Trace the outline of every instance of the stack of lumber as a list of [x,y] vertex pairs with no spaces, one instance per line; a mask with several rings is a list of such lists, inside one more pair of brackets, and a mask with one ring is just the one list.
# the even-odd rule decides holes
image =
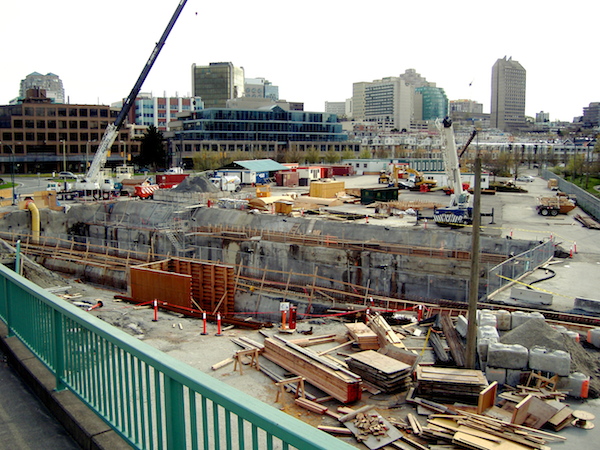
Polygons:
[[355,323],[346,323],[345,325],[348,330],[348,332],[352,339],[357,342],[361,350],[375,350],[380,348],[377,334],[372,330],[365,324],[361,322],[357,322]]
[[367,381],[386,392],[394,392],[400,390],[405,389],[411,374],[411,366],[371,350],[367,350],[350,356],[346,361],[350,370],[360,376],[363,380]]
[[600,229],[600,224],[599,224],[593,219],[589,217],[576,214],[578,215],[575,215],[574,219],[581,223],[584,227],[591,229]]
[[283,368],[296,375],[301,376],[309,383],[343,403],[348,403],[360,400],[362,392],[362,379],[357,375],[344,368],[341,364],[337,364],[327,358],[320,356],[312,350],[301,347],[279,337],[265,339],[263,356]]
[[459,401],[463,403],[478,404],[479,394],[488,384],[486,377],[480,370],[465,369],[443,368],[431,366],[424,366],[418,365],[416,371],[417,391],[418,395],[429,398],[433,398],[437,400],[442,399],[450,401]]
[[384,347],[389,344],[400,348],[405,349],[405,347],[400,338],[398,334],[393,330],[385,319],[379,313],[374,315],[369,315],[368,318],[369,327],[378,335],[380,346]]
[[428,439],[443,440],[465,448],[471,448],[481,450],[499,450],[548,449],[547,442],[551,441],[564,440],[564,438],[551,433],[545,432],[519,425],[506,423],[486,416],[463,412],[462,414],[453,416],[443,415],[430,415],[428,421],[428,426],[422,428],[421,436]]

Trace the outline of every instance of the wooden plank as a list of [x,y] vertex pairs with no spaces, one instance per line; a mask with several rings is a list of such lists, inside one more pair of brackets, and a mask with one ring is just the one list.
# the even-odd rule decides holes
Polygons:
[[[540,399],[534,396],[533,395],[527,403],[527,407],[525,413],[520,411],[516,413],[517,417],[516,421],[512,422],[520,425],[524,425],[536,429],[540,429],[557,411],[557,409]],[[521,419],[526,412],[525,418],[520,422]],[[519,410],[519,404],[514,409]],[[516,416],[513,412],[513,418]]]
[[498,383],[495,381],[488,386],[488,387],[481,391],[479,395],[479,399],[477,409],[477,414],[481,414],[488,409],[495,405]]
[[516,405],[511,419],[511,423],[519,425],[523,424],[527,418],[529,405],[531,401],[535,398],[531,395],[529,395]]
[[350,429],[341,427],[327,426],[323,425],[319,425],[317,428],[322,431],[323,431],[327,432],[331,434],[348,435],[352,435],[353,433]]
[[397,372],[406,372],[410,370],[411,366],[379,353],[372,350],[367,350],[352,355],[351,359],[358,361],[370,366],[379,371],[386,374],[391,374]]
[[493,442],[482,437],[478,437],[461,431],[454,434],[453,442],[471,449],[482,450],[523,450],[531,448],[508,440],[502,439],[501,442]]
[[441,321],[442,329],[449,347],[450,348],[450,352],[455,362],[458,367],[464,367],[466,362],[465,354],[462,342],[459,337],[455,329],[451,319],[449,315],[446,314],[441,316]]

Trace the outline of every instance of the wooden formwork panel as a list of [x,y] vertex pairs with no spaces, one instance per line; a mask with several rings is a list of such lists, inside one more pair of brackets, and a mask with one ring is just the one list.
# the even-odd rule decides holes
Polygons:
[[135,287],[137,292],[145,292],[144,297],[137,297],[134,291],[134,267],[131,272],[132,298],[145,299],[153,289],[162,289],[157,286],[157,280],[169,287],[173,282],[168,275],[185,275],[189,279],[187,304],[177,303],[179,305],[196,309],[198,304],[205,311],[209,313],[218,312],[225,315],[234,313],[235,276],[233,267],[217,264],[206,263],[190,260],[181,260],[176,258],[136,266],[135,269],[150,271],[162,274],[155,279],[141,279],[139,273],[135,273],[136,281],[147,285]]
[[191,276],[183,274],[151,269],[143,267],[132,267],[130,273],[131,293],[133,298],[140,301],[150,301],[157,300],[188,308],[192,308],[191,299]]

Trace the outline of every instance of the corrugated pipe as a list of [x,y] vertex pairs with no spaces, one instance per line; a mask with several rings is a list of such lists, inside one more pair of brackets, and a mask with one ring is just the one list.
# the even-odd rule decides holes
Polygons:
[[38,208],[32,200],[31,200],[26,203],[27,208],[31,213],[32,240],[33,243],[38,243],[40,235],[40,216]]

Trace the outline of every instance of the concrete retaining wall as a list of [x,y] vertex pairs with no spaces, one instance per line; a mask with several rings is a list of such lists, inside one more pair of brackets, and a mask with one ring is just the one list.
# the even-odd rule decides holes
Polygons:
[[[471,244],[471,234],[441,229],[420,230],[395,228],[386,229],[385,224],[337,222],[307,217],[303,218],[251,213],[247,211],[202,207],[184,207],[179,204],[154,201],[117,201],[108,203],[76,204],[62,212],[41,210],[41,232],[43,237],[54,236],[75,242],[86,240],[94,245],[115,247],[111,253],[126,257],[128,251],[136,251],[142,255],[155,254],[189,257],[247,266],[247,275],[252,275],[252,267],[300,273],[311,275],[317,270],[319,276],[362,286],[369,284],[372,293],[378,295],[427,300],[445,299],[462,302],[468,298],[469,261],[449,258],[433,258],[426,255],[402,255],[371,251],[366,247],[353,250],[310,246],[253,239],[243,241],[190,233],[196,225],[223,225],[239,228],[247,228],[355,241],[359,243],[386,243],[437,249],[469,251]],[[518,254],[536,244],[530,241],[510,240],[481,236],[481,252],[503,255]],[[20,211],[0,218],[2,229],[30,234],[31,229],[29,211]],[[83,279],[99,282],[107,276],[103,270],[62,267],[58,263],[51,267],[55,270],[80,271]],[[126,282],[126,276],[116,274],[120,289]],[[480,283],[480,298],[486,295],[485,281]],[[482,267],[483,279],[486,270]]]

